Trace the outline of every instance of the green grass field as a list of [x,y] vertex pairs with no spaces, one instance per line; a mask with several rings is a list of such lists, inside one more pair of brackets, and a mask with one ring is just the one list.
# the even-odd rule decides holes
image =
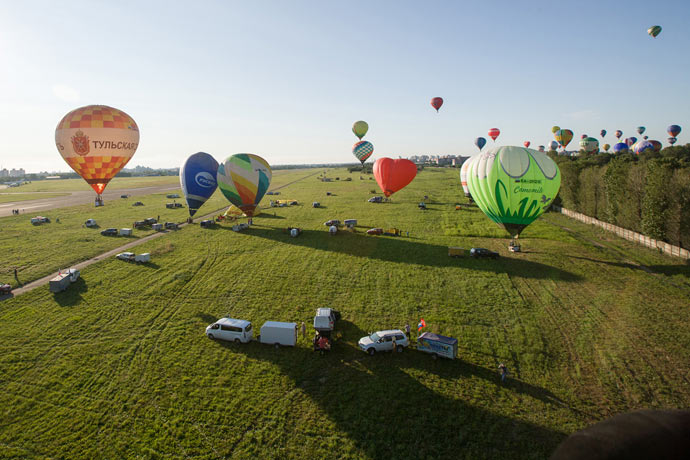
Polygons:
[[[142,245],[136,252],[152,252],[152,264],[138,266],[112,259],[84,268],[80,282],[54,297],[45,286],[0,304],[0,457],[5,458],[472,458],[545,458],[569,433],[614,414],[638,408],[677,408],[690,406],[690,315],[690,266],[556,214],[546,214],[522,234],[523,254],[508,253],[506,234],[474,207],[455,212],[455,202],[464,202],[456,170],[427,169],[389,203],[366,203],[376,182],[342,170],[329,171],[329,176],[354,179],[323,184],[313,176],[283,188],[279,197],[300,200],[301,206],[269,209],[244,233],[231,232],[227,225],[207,230],[195,225]],[[332,352],[323,358],[311,351],[311,341],[301,339],[298,347],[278,349],[257,343],[238,345],[210,341],[203,336],[205,326],[224,315],[253,321],[256,336],[264,320],[310,322],[317,307],[337,307],[344,317]],[[371,331],[417,323],[423,316],[428,330],[459,338],[459,361],[434,360],[415,350],[369,357],[355,347],[359,338]],[[85,229],[76,226],[90,207],[64,211],[66,245],[48,235],[48,227],[34,228],[27,224],[11,240],[10,253],[44,251],[53,258],[90,252],[76,244]],[[447,246],[482,246],[501,252],[500,260],[450,259]],[[358,232],[328,236],[324,220],[358,218]],[[129,207],[112,204],[100,209],[103,221],[132,220]],[[366,228],[393,226],[410,233],[404,237],[366,236]],[[495,367],[504,361],[512,374],[502,385]],[[307,175],[303,170],[273,177],[285,183]],[[290,238],[282,230],[289,225],[305,228],[300,238]],[[0,218],[0,235],[17,222]],[[422,195],[428,195],[428,212],[416,209]],[[310,202],[319,201],[325,208],[311,209]],[[86,247],[102,244],[97,236]]]

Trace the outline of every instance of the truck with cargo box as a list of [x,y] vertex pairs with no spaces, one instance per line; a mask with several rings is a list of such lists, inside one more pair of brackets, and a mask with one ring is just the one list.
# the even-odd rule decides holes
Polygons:
[[424,332],[417,338],[417,350],[431,354],[434,359],[441,357],[452,359],[457,358],[458,346],[458,340],[454,338],[444,336],[429,332]]
[[73,269],[67,269],[69,270],[59,272],[58,275],[49,281],[49,288],[50,292],[56,293],[61,292],[65,290],[74,282],[79,278],[80,274],[79,270]]

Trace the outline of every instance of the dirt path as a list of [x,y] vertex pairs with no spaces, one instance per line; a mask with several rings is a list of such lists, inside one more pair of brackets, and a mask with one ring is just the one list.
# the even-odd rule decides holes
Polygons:
[[[168,234],[175,230],[158,232],[138,239],[76,264],[66,268],[74,268],[80,270],[94,263],[108,258],[144,243]],[[11,294],[0,296],[0,301],[15,297],[38,287],[48,284],[50,280],[56,276],[56,272],[52,274],[41,278],[13,290]],[[223,207],[212,212],[200,217],[195,218],[192,222],[197,223],[203,220],[213,218],[220,212],[224,211],[227,207]],[[315,172],[299,179],[270,190],[273,191],[278,190],[318,174],[318,172]],[[187,221],[180,223],[180,227],[188,226]],[[118,191],[119,194],[124,191]]]

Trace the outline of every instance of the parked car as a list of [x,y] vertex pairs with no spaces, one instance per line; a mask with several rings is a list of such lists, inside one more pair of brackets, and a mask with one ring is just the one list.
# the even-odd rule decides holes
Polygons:
[[383,234],[383,229],[381,228],[373,228],[366,231],[366,233],[370,235],[379,235]]
[[359,340],[358,345],[361,350],[373,356],[376,352],[393,351],[393,339],[395,339],[397,352],[402,352],[405,348],[409,346],[409,340],[405,334],[400,330],[387,330],[374,332],[373,334],[364,337]]
[[313,202],[312,205],[313,208],[319,208],[321,206],[319,202]]
[[166,204],[166,208],[173,209],[181,208],[184,206],[180,203],[176,203],[176,202],[174,203],[168,203]]
[[118,234],[118,230],[115,228],[108,228],[103,230],[99,233],[104,236],[117,236]]
[[135,221],[133,226],[135,229],[143,227],[147,225],[145,222],[146,221]]
[[120,198],[125,199],[127,198],[131,195],[125,194],[124,194],[120,196],[122,197]]
[[177,223],[173,222],[165,222],[165,228],[171,230],[177,230],[179,229],[179,225]]
[[216,339],[228,341],[233,341],[237,343],[249,343],[252,339],[252,325],[250,321],[230,318],[222,318],[214,323],[206,327],[205,334],[210,339]]
[[208,219],[200,222],[200,226],[203,228],[210,228],[214,226],[215,224],[216,223],[212,220]]
[[470,256],[474,258],[488,258],[497,259],[500,255],[496,252],[491,251],[485,248],[471,248],[470,252]]
[[12,289],[11,285],[2,283],[0,283],[0,295],[4,295],[9,294],[11,293]]
[[135,255],[134,253],[130,252],[124,252],[116,255],[116,258],[120,260],[129,261],[134,261]]
[[259,342],[267,344],[271,344],[278,348],[281,346],[295,346],[297,341],[297,324],[293,322],[285,322],[267,321],[262,326],[260,331]]
[[98,226],[95,220],[93,219],[87,219],[85,222],[85,226],[89,228],[93,227],[97,227]]
[[368,199],[368,202],[373,203],[380,203],[383,201],[383,197],[379,196],[375,196]]
[[145,219],[144,222],[145,225],[151,225],[157,223],[157,219],[155,218],[150,217]]
[[344,221],[344,225],[347,227],[353,227],[357,226],[357,220],[355,219],[345,219]]
[[453,359],[457,358],[458,348],[458,341],[457,339],[436,334],[429,332],[424,332],[417,338],[417,350],[431,354],[432,358],[435,359],[442,357]]
[[133,206],[141,206],[145,205],[142,203],[144,202],[138,201],[134,203],[133,202]]
[[30,222],[34,225],[38,225],[46,223],[50,223],[50,219],[46,217],[42,216],[37,216],[35,217],[30,219]]
[[340,226],[341,222],[339,220],[335,219],[332,219],[325,222],[324,225],[329,227],[334,226]]
[[167,197],[166,198],[172,199],[176,198],[180,198],[179,194],[169,194],[165,196]]

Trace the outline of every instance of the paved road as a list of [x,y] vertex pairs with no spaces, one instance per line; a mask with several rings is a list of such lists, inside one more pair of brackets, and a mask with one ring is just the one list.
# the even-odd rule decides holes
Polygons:
[[[12,209],[20,209],[21,213],[34,214],[44,211],[84,204],[94,204],[95,192],[89,191],[65,192],[58,191],[45,193],[70,193],[66,196],[56,197],[14,202],[0,203],[0,217],[12,215]],[[125,194],[136,196],[170,191],[179,189],[179,185],[167,184],[165,185],[107,191],[102,194],[106,203],[110,200],[119,200],[121,195]],[[32,194],[41,192],[25,192]]]
[[[136,240],[69,267],[66,268],[75,268],[80,270],[94,263],[108,258],[151,240],[168,234],[171,231],[161,231]],[[55,277],[57,273],[54,273],[45,277],[33,281],[21,287],[13,289],[11,294],[0,296],[0,301],[8,299],[24,293],[41,286],[48,284],[50,280]],[[199,222],[205,219],[213,218],[227,208],[223,207],[203,216],[195,218],[192,222]],[[279,187],[269,189],[272,191],[276,191],[300,181],[318,174],[318,171]],[[131,191],[120,191],[114,194],[118,196],[121,194],[130,193]],[[146,189],[157,189],[162,190],[162,187],[149,187]],[[181,223],[180,228],[189,224]],[[175,186],[167,186],[174,188],[178,188]],[[145,190],[143,189],[133,189],[136,190]],[[147,193],[156,193],[154,191]]]

